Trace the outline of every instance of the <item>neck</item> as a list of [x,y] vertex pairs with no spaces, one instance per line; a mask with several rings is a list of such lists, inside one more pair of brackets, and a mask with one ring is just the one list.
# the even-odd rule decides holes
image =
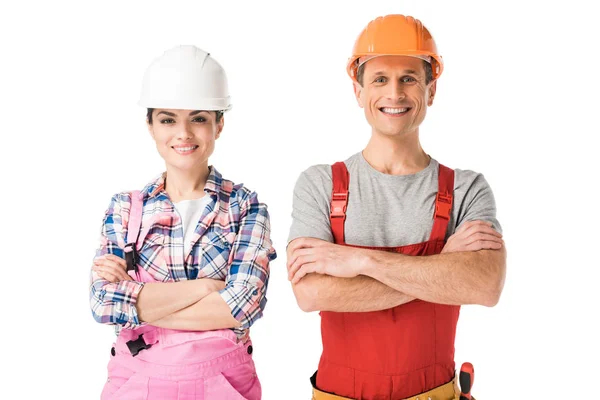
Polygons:
[[373,132],[370,140],[363,152],[364,158],[373,168],[382,173],[393,175],[406,175],[416,173],[426,168],[429,164],[430,158],[423,150],[420,143],[418,128],[414,131],[400,136],[395,137]]
[[204,190],[209,173],[209,169],[207,163],[199,167],[189,170],[183,170],[167,166],[164,189],[169,196],[172,202],[176,202],[184,200],[191,200],[203,197],[205,194]]

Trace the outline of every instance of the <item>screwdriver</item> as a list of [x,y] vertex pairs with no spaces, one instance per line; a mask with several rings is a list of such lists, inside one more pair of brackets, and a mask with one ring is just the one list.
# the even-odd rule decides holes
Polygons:
[[462,364],[459,379],[461,391],[460,396],[460,400],[471,400],[471,391],[474,380],[474,369],[471,363],[466,362]]

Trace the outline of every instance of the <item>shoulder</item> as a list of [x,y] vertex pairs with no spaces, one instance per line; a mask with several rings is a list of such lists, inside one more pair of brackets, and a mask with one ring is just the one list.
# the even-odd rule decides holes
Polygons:
[[468,169],[460,169],[456,168],[455,171],[455,190],[467,194],[475,194],[482,190],[491,190],[490,186],[483,173],[476,171]]
[[108,209],[107,210],[107,214],[111,214],[120,215],[123,209],[129,209],[131,204],[132,192],[130,191],[124,191],[122,192],[116,193],[111,197]]
[[317,184],[319,183],[330,182],[332,178],[332,170],[331,165],[325,164],[317,164],[309,167],[300,173],[297,180],[298,183],[310,183]]
[[219,200],[221,203],[221,209],[223,210],[227,209],[232,210],[234,215],[243,215],[248,212],[260,211],[267,208],[266,204],[260,200],[257,192],[244,184],[245,183],[236,183],[228,179],[222,178],[218,191]]

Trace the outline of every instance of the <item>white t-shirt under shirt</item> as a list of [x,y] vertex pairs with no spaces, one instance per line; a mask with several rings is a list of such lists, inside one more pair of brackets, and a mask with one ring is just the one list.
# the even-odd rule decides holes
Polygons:
[[191,200],[184,200],[173,203],[181,218],[184,235],[184,251],[186,256],[188,255],[191,249],[191,242],[193,234],[206,206],[210,200],[210,196],[206,195],[200,198]]

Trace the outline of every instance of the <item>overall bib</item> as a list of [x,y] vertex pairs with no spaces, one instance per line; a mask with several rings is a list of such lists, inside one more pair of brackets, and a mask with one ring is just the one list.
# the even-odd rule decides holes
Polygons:
[[[101,396],[101,400],[199,400],[210,399],[239,400],[243,399],[256,400],[261,399],[261,386],[257,376],[251,354],[253,350],[250,340],[239,340],[233,331],[228,329],[209,331],[184,331],[161,328],[145,325],[135,329],[122,329],[111,351],[111,358],[108,365],[108,378]],[[129,274],[138,282],[157,282],[144,268],[138,268],[135,262],[135,253],[141,246],[141,241],[136,243],[142,220],[142,202],[139,192],[133,191],[125,254]]]
[[[454,342],[460,306],[438,304],[417,300],[389,309],[372,312],[321,312],[321,329],[323,350],[317,372],[311,379],[314,389],[314,399],[381,399],[392,400],[412,398],[418,394],[420,399],[450,400],[455,398],[455,383]],[[385,248],[358,246],[354,247],[390,251],[412,256],[423,256],[439,254],[445,245],[445,237],[451,213],[454,187],[454,171],[440,164],[438,179],[439,183],[433,219],[433,227],[428,241],[399,247]],[[346,245],[344,237],[344,225],[348,200],[349,174],[343,161],[332,165],[333,191],[331,205],[331,225],[335,243]]]

